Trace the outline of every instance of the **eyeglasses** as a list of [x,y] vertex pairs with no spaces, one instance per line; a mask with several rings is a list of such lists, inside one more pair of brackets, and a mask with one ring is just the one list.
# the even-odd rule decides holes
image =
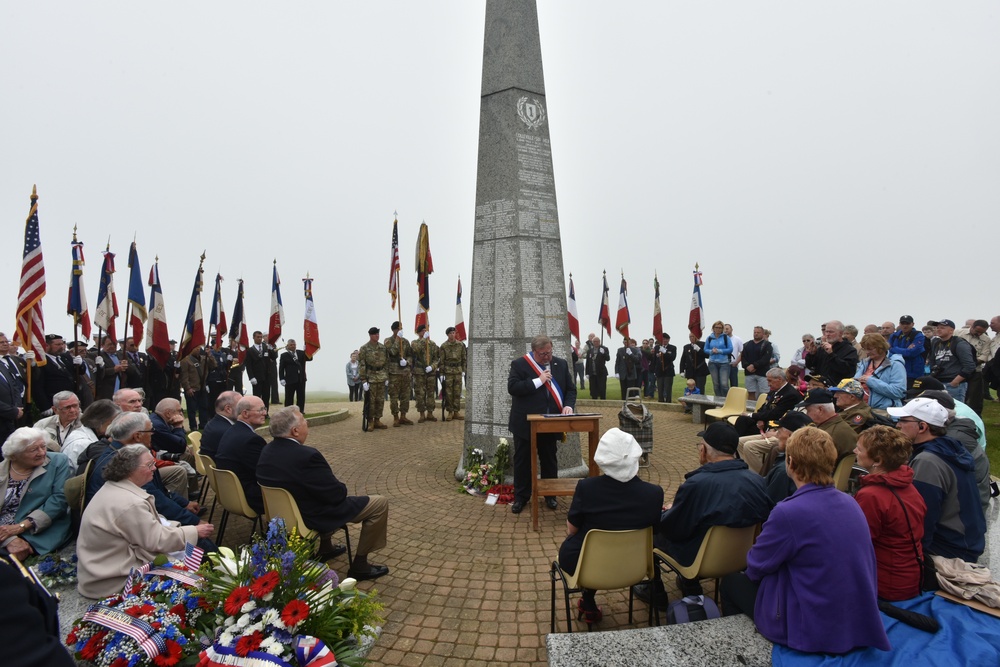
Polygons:
[[897,420],[897,424],[906,423],[920,423],[920,420],[913,418],[901,418]]
[[144,467],[150,470],[155,470],[156,466],[155,461],[144,465],[143,467]]

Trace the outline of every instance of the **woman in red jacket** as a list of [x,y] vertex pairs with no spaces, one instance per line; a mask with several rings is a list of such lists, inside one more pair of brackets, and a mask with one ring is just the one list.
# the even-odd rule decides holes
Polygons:
[[913,470],[906,464],[911,456],[912,444],[909,438],[900,431],[887,426],[876,426],[862,432],[858,439],[855,451],[858,463],[870,473],[861,478],[856,498],[867,519],[877,561],[878,593],[880,598],[891,601],[909,599],[920,594],[922,550],[921,541],[923,537],[926,506],[922,497],[912,484]]

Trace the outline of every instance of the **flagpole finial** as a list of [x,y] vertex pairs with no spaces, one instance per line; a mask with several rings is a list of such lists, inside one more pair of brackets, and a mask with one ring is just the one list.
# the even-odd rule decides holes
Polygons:
[[109,252],[110,252],[110,236],[109,234],[108,241],[106,247],[106,251]]
[[696,262],[695,266],[695,270],[698,270],[699,268],[699,264]]
[[606,278],[606,270],[605,271],[604,269],[603,274]]
[[397,221],[398,217],[398,213],[395,209],[393,213],[394,219],[394,221]]
[[36,201],[38,199],[37,192],[37,188],[35,184],[33,184],[32,194],[30,198],[32,202]]
[[204,249],[202,255],[201,253],[200,261],[203,265],[203,263],[206,258],[206,252]]
[[276,258],[274,258],[273,261],[273,265],[277,266],[276,265]]
[[569,276],[569,278],[572,279],[572,274],[570,271]]
[[156,255],[153,262],[158,263],[158,255]]

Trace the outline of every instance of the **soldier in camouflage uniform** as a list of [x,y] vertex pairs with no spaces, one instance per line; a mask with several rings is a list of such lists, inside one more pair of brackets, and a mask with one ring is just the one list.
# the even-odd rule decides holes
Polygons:
[[384,344],[388,358],[387,367],[389,382],[389,388],[390,408],[394,418],[393,427],[414,424],[406,416],[412,389],[411,368],[413,361],[413,355],[409,341],[399,334],[401,323],[397,321],[392,324],[393,335],[385,340]]
[[376,327],[371,327],[369,331],[370,341],[362,346],[358,351],[359,365],[359,376],[365,391],[370,391],[370,416],[373,429],[385,429],[388,427],[380,421],[383,411],[385,391],[385,382],[388,376],[386,366],[388,362],[386,349],[379,341],[380,330]]
[[414,367],[414,383],[417,409],[419,413],[418,424],[427,421],[438,421],[434,414],[440,351],[438,345],[430,339],[430,334],[426,330],[426,325],[421,324],[417,329],[418,337],[411,344]]
[[449,327],[446,331],[449,340],[442,344],[440,351],[440,367],[445,377],[445,404],[452,420],[463,420],[464,416],[460,413],[461,407],[462,387],[463,375],[466,371],[467,359],[466,345],[456,339],[456,327]]

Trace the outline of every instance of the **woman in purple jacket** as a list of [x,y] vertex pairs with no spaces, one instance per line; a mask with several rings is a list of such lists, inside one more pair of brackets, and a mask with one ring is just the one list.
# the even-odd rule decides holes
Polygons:
[[876,560],[865,516],[853,498],[833,487],[832,473],[837,457],[831,437],[813,426],[793,432],[786,445],[786,469],[798,490],[774,507],[747,559],[747,571],[724,577],[722,587],[723,609],[728,613],[743,612],[752,617],[759,632],[768,640],[800,651],[842,654],[857,648],[874,647],[888,651],[890,647],[877,604]]

